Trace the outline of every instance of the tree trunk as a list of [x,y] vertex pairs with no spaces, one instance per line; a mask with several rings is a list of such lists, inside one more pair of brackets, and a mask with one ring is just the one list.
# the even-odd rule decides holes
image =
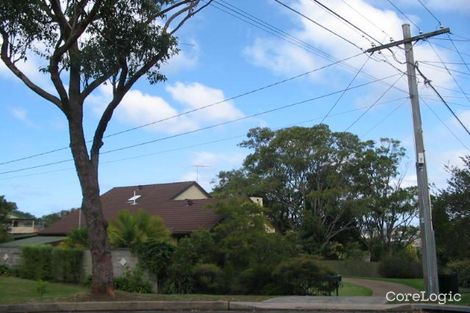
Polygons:
[[98,177],[98,156],[90,158],[88,154],[86,142],[84,136],[81,116],[81,112],[73,112],[69,117],[70,146],[75,164],[82,192],[82,212],[85,217],[89,238],[93,238],[89,241],[92,263],[92,293],[98,295],[103,295],[114,296],[113,283],[113,274],[111,253],[107,235],[107,225],[102,210]]

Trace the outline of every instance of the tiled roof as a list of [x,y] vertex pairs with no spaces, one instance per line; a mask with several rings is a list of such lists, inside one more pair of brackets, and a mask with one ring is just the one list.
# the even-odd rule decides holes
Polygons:
[[[220,221],[221,217],[208,207],[214,200],[210,198],[197,200],[171,200],[193,185],[205,192],[196,182],[180,182],[175,183],[119,187],[114,188],[103,194],[101,198],[104,216],[107,221],[114,220],[117,216],[119,211],[123,210],[127,210],[131,212],[141,209],[149,214],[160,216],[168,229],[174,234],[185,234],[200,229],[210,229]],[[63,235],[78,227],[79,215],[79,211],[75,210],[69,214],[64,216],[61,220],[40,232],[41,234],[54,235]],[[133,196],[134,191],[142,197],[137,199],[137,205],[131,205],[128,200]],[[85,225],[85,220],[82,214],[82,225]]]

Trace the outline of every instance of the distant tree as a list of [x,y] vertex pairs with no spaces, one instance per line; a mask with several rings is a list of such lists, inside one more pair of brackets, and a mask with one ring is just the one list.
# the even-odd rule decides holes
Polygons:
[[[68,123],[70,147],[82,191],[82,208],[89,232],[93,274],[92,289],[94,293],[113,295],[112,283],[113,279],[111,256],[106,233],[106,225],[101,208],[98,174],[99,158],[105,132],[115,110],[126,94],[141,77],[146,74],[151,84],[165,79],[159,67],[178,51],[175,33],[191,17],[212,1],[206,1],[201,5],[201,0],[156,0],[152,1],[110,0],[72,0],[68,1],[52,0],[1,0],[0,5],[0,56],[6,67],[32,91],[58,108],[64,115]],[[112,96],[99,119],[89,148],[83,124],[86,99],[102,84],[109,84]],[[41,59],[41,71],[49,76],[53,86],[53,90],[43,88],[22,70],[19,64],[33,55]]]
[[17,209],[16,203],[7,201],[3,195],[1,196],[0,197],[0,242],[8,241],[10,238],[8,235],[8,230],[7,219],[10,214]]
[[161,218],[157,216],[151,216],[140,209],[133,213],[126,211],[121,211],[118,215],[117,219],[110,222],[108,229],[109,240],[112,246],[117,247],[134,249],[145,242],[150,239],[161,241],[161,242],[170,241],[171,237],[170,232],[165,226]]
[[302,232],[301,236],[305,245],[310,245],[309,251],[323,250],[333,238],[355,227],[357,215],[361,208],[358,201],[359,194],[355,187],[355,182],[359,173],[357,167],[363,152],[370,143],[361,141],[357,136],[346,132],[332,132],[327,125],[321,124],[310,128],[294,127],[273,131],[267,128],[256,128],[249,131],[247,139],[239,145],[252,150],[245,160],[242,169],[230,172],[221,172],[216,190],[231,193],[241,193],[263,197],[264,203],[269,209],[269,217],[276,229],[282,233],[293,230]]
[[48,214],[49,215],[44,215],[39,218],[39,220],[45,228],[49,227],[50,226],[58,221],[65,215],[70,213],[72,211],[70,210],[61,210],[60,212]]
[[418,232],[416,221],[418,216],[417,197],[417,191],[415,187],[401,188],[402,177],[400,177],[399,167],[405,154],[405,150],[398,141],[386,138],[382,138],[379,145],[372,147],[365,152],[361,169],[361,183],[358,187],[363,195],[365,209],[359,220],[359,224],[363,241],[370,251],[372,260],[379,260],[384,254],[389,255],[409,245],[417,238]]
[[435,230],[438,255],[442,263],[446,263],[450,261],[464,259],[470,259],[470,159],[470,155],[462,157],[463,167],[449,166],[447,167],[450,177],[447,182],[447,187],[439,191],[433,204],[433,222]]

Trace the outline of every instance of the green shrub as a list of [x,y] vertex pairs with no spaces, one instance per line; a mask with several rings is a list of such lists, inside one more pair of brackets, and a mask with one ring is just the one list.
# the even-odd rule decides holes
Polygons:
[[375,262],[369,262],[357,260],[320,260],[319,263],[324,265],[330,268],[335,272],[339,274],[344,276],[367,277],[381,277],[378,271],[379,263]]
[[77,249],[54,248],[50,246],[30,246],[22,248],[22,261],[19,268],[20,277],[36,280],[49,280],[61,282],[78,283],[80,280],[82,268],[82,251]]
[[391,278],[422,278],[422,267],[419,261],[405,254],[401,254],[399,255],[394,255],[383,258],[379,265],[379,274],[384,277]]
[[46,282],[42,280],[37,280],[36,283],[36,291],[39,295],[41,298],[47,291],[47,282]]
[[11,270],[8,266],[4,264],[0,264],[0,276],[8,276],[10,275],[12,271]]
[[52,246],[27,246],[22,248],[21,264],[19,270],[21,277],[29,279],[38,280],[50,280],[53,278],[51,264]]
[[459,286],[462,287],[466,288],[470,288],[470,259],[464,259],[462,260],[458,260],[450,262],[447,265],[450,271],[458,274]]
[[152,287],[150,282],[144,278],[143,272],[137,268],[133,270],[127,269],[124,273],[124,275],[120,277],[115,278],[114,283],[115,288],[121,290],[129,292],[144,293],[152,293]]
[[216,293],[220,293],[222,289],[223,277],[223,273],[221,269],[215,264],[209,264],[199,264],[195,265],[192,269],[193,287],[193,291],[197,293],[209,293],[211,294]]
[[263,264],[251,267],[243,271],[238,275],[236,280],[233,285],[232,292],[238,294],[270,294],[277,293],[273,289],[273,285],[272,268],[265,266]]
[[139,259],[140,265],[151,274],[161,280],[165,279],[167,275],[167,269],[169,265],[175,249],[174,245],[164,242],[158,240],[150,239],[143,243],[136,246],[135,251]]
[[300,256],[298,257],[294,257],[280,263],[275,269],[273,273],[275,283],[279,294],[308,295],[322,294],[324,290],[327,292],[332,290],[326,290],[325,282],[326,277],[333,274],[331,270],[321,264],[316,260],[309,256]]

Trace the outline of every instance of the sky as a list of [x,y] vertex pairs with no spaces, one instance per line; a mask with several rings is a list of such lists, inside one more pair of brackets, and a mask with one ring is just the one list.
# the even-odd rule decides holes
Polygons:
[[[463,123],[470,129],[470,37],[467,33],[470,8],[467,0],[400,0],[396,1],[336,0],[318,0],[337,15],[312,0],[217,0],[182,27],[177,34],[181,51],[162,67],[167,82],[151,85],[143,77],[126,96],[114,115],[106,134],[100,163],[100,186],[102,194],[113,187],[196,180],[210,192],[218,172],[239,168],[249,151],[238,146],[252,127],[282,128],[296,125],[308,127],[324,121],[334,131],[350,131],[364,140],[378,140],[385,137],[398,139],[408,152],[400,167],[404,185],[416,185],[413,130],[402,46],[371,55],[364,51],[374,45],[402,39],[402,24],[410,24],[412,35],[434,31],[442,27],[449,27],[452,32],[414,43],[414,55],[420,69]],[[69,142],[66,119],[59,110],[29,90],[0,63],[0,141],[0,194],[17,204],[20,210],[39,216],[81,206],[81,191],[68,147]],[[470,153],[470,137],[449,110],[420,76],[418,80],[429,181],[437,188],[444,188],[448,178],[445,165],[461,166],[460,156]],[[85,133],[90,138],[110,93],[108,86],[102,86],[88,98],[85,104]],[[48,90],[53,90],[48,77],[38,71],[39,58],[32,55],[20,68],[35,82]]]

